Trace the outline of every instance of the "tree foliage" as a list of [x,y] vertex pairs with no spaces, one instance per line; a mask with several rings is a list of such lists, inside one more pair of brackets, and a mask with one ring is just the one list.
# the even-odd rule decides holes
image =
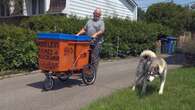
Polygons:
[[187,30],[189,30],[189,26],[191,21],[191,14],[189,10],[189,9],[186,8],[179,5],[177,5],[173,3],[156,3],[158,4],[154,4],[149,7],[146,13],[146,18],[148,22],[160,23],[161,24],[170,27],[172,29],[174,29],[174,34],[177,35]]
[[145,20],[145,16],[146,12],[139,7],[138,8],[138,21],[144,21]]

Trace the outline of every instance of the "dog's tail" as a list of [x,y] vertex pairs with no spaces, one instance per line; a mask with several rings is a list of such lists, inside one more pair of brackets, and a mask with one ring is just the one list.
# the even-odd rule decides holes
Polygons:
[[140,55],[140,57],[145,58],[143,59],[154,58],[158,56],[152,51],[150,50],[144,50]]

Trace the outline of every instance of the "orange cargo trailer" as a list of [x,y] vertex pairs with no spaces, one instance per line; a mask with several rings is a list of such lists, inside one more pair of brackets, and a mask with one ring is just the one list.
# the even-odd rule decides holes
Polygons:
[[90,64],[90,56],[91,50],[90,45],[91,37],[87,36],[77,36],[68,34],[54,33],[39,33],[38,36],[37,42],[39,51],[38,56],[39,64],[39,68],[45,73],[46,77],[43,88],[44,87],[45,90],[49,90],[53,88],[54,84],[54,79],[56,79],[52,77],[56,77],[61,80],[65,80],[69,78],[69,76],[73,75],[74,74],[81,74],[84,83],[88,85],[94,83],[96,78],[96,73],[94,65]]
[[42,40],[38,40],[39,50],[39,67],[41,70],[57,72],[61,72],[70,70],[74,61],[74,53],[75,45],[73,44],[69,44],[69,42],[67,41],[44,40],[40,39]]

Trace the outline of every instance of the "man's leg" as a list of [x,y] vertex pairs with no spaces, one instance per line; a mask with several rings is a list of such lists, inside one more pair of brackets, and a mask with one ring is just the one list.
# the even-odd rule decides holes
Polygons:
[[100,54],[100,45],[97,41],[97,43],[95,43],[93,50],[92,48],[91,59],[91,64],[95,66],[96,70],[96,72],[99,64],[100,57],[99,52]]

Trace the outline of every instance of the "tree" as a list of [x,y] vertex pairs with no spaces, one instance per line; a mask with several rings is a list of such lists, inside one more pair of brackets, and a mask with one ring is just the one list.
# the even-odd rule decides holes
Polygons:
[[191,16],[192,20],[191,18],[190,29],[191,32],[195,32],[195,11],[192,11]]
[[145,11],[143,10],[139,7],[138,8],[138,21],[144,21],[145,19]]
[[158,4],[154,4],[149,7],[146,13],[146,19],[148,22],[152,22],[159,23],[163,25],[167,26],[173,29],[174,29],[174,34],[177,35],[178,35],[189,29],[189,25],[191,21],[191,14],[189,10],[189,9],[186,8],[179,5],[177,5],[173,3],[156,3]]

